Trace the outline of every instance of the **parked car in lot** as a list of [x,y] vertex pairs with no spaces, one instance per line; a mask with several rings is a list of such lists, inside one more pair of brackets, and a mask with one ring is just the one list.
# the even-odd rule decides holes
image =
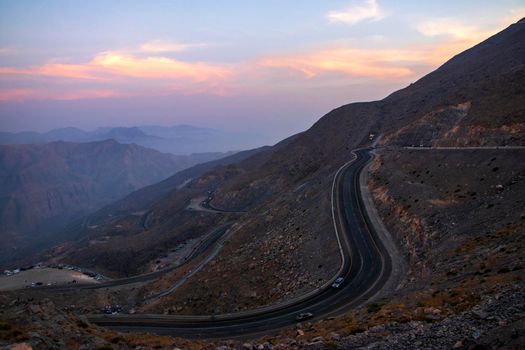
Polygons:
[[300,313],[296,316],[295,320],[299,322],[304,320],[309,319],[313,317],[313,314],[309,312],[303,312],[305,313]]
[[340,277],[336,278],[334,282],[333,282],[331,286],[333,287],[331,288],[339,289],[343,283],[344,282],[344,278],[343,277]]

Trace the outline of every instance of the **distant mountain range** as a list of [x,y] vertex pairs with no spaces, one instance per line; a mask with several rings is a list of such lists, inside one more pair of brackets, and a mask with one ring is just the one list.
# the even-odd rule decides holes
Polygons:
[[[124,196],[138,189],[165,179],[176,172],[190,167],[196,164],[219,159],[229,153],[205,153],[190,155],[175,155],[163,153],[133,144],[121,144],[113,140],[77,143],[59,141],[42,144],[0,145],[0,180],[2,184],[0,188],[0,239],[3,243],[0,249],[0,263],[30,244],[40,244],[44,241],[49,243],[54,232],[62,230],[70,221],[76,219]],[[74,136],[81,137],[84,133],[75,129],[61,129],[46,134],[58,137]],[[120,130],[111,129],[114,135],[120,134]]]
[[164,152],[175,154],[185,154],[209,152],[222,152],[246,149],[264,145],[266,140],[260,135],[228,132],[209,128],[201,128],[188,125],[177,125],[172,127],[152,126],[136,127],[111,127],[99,128],[93,131],[87,131],[72,127],[56,129],[44,133],[32,132],[22,132],[16,133],[0,132],[0,144],[33,144],[57,141],[80,142],[89,142],[113,139],[120,143],[132,143]]

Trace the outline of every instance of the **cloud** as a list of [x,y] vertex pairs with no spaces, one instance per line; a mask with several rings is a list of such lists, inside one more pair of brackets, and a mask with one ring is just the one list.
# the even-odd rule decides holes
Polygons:
[[161,56],[154,56],[142,57],[120,52],[101,52],[86,63],[81,64],[65,63],[49,63],[37,66],[27,67],[0,67],[0,80],[3,86],[11,86],[23,84],[35,86],[45,84],[45,90],[23,89],[5,89],[0,92],[0,101],[13,101],[33,99],[70,100],[89,98],[99,98],[118,97],[134,95],[161,95],[165,93],[227,95],[232,73],[230,66],[198,62],[187,62]]
[[0,89],[0,102],[10,102],[14,101],[19,102],[27,100],[72,100],[117,97],[130,96],[127,94],[107,89],[82,89],[70,91],[51,91],[39,89]]
[[205,63],[195,62],[186,62],[164,57],[153,56],[144,58],[139,58],[118,53],[108,52],[99,54],[91,61],[91,65],[103,71],[114,75],[139,78],[176,79],[185,79],[193,81],[202,81],[210,79],[222,79],[228,76],[229,70],[222,66]]
[[347,78],[376,78],[385,79],[405,77],[411,75],[412,71],[401,62],[412,57],[406,53],[398,50],[380,50],[338,47],[340,48],[334,48],[314,51],[298,55],[280,56],[260,59],[259,64],[264,67],[284,69],[293,72],[297,72],[307,79],[312,79],[328,73],[337,73],[342,74]]
[[139,48],[139,52],[152,53],[183,52],[195,48],[201,48],[211,46],[211,44],[207,43],[179,43],[162,40],[154,40],[147,43],[142,44]]
[[417,27],[418,31],[424,35],[432,37],[439,36],[448,36],[459,39],[478,39],[481,37],[486,36],[486,32],[473,25],[466,24],[460,21],[450,18],[439,18],[430,20],[420,23]]
[[47,64],[28,68],[0,67],[0,77],[28,76],[33,77],[41,76],[88,80],[106,80],[119,77],[170,79],[177,79],[193,81],[202,81],[210,79],[222,79],[229,74],[228,69],[217,65],[197,62],[185,62],[169,58],[155,56],[142,58],[138,58],[131,55],[114,52],[105,52],[97,55],[89,62],[85,64]]
[[52,95],[47,98],[50,98],[60,100],[72,100],[101,98],[122,97],[126,96],[130,96],[132,94],[106,89],[79,89],[81,90],[62,92],[54,96]]
[[35,91],[31,89],[4,89],[0,90],[0,102],[13,101],[21,101],[35,95]]
[[341,10],[333,11],[328,12],[327,17],[330,22],[339,22],[354,25],[360,22],[367,20],[379,20],[385,17],[384,13],[380,9],[377,0],[365,0],[359,3],[355,3]]
[[458,53],[468,48],[473,44],[469,41],[454,38],[445,41],[433,43],[410,43],[394,48],[374,48],[343,45],[325,48],[316,48],[300,53],[262,57],[255,63],[251,73],[244,76],[257,76],[259,80],[272,83],[274,88],[278,88],[281,84],[296,87],[300,84],[307,86],[336,86],[342,84],[361,84],[365,86],[373,81],[380,81],[384,84],[396,83],[402,85],[427,73],[439,66]]
[[27,68],[5,67],[0,67],[0,77],[13,76],[38,76],[59,77],[75,79],[98,79],[92,67],[88,65],[66,64],[45,64],[43,65]]

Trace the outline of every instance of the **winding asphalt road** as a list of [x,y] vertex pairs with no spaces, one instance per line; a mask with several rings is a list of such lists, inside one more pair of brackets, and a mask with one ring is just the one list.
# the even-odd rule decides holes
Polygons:
[[96,324],[122,331],[143,331],[194,338],[216,338],[258,334],[286,327],[295,323],[295,316],[302,312],[312,312],[316,319],[339,315],[365,302],[379,291],[385,285],[392,271],[392,261],[390,256],[374,230],[364,209],[360,192],[359,175],[364,166],[371,158],[368,149],[354,151],[356,157],[338,172],[334,181],[333,197],[335,212],[334,223],[338,232],[344,257],[341,275],[346,279],[341,289],[324,288],[297,302],[284,304],[277,306],[230,314],[199,316],[154,315],[92,315],[87,318]]

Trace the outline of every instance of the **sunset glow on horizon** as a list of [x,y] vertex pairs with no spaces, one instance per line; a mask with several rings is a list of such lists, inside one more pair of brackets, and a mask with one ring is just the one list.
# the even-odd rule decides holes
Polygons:
[[[379,99],[430,72],[453,56],[501,30],[525,16],[525,6],[520,1],[480,2],[391,2],[377,0],[317,1],[212,2],[158,1],[147,2],[65,1],[0,1],[0,131],[45,130],[57,127],[74,126],[84,128],[115,125],[125,126],[150,124],[169,125],[184,123],[200,126],[256,130],[266,134],[273,141],[305,129],[325,113],[340,105],[356,101]],[[469,13],[468,18],[459,13]]]

